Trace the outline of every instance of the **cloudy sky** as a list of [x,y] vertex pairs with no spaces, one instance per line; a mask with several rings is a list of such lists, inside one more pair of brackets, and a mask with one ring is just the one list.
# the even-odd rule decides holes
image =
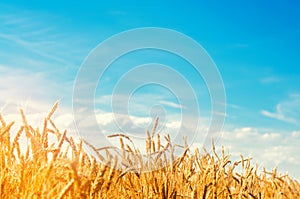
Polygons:
[[[300,5],[298,1],[278,2],[259,1],[243,2],[238,1],[203,3],[192,1],[185,3],[177,1],[133,1],[129,2],[115,1],[111,3],[100,1],[91,1],[84,3],[77,1],[51,1],[47,2],[33,1],[11,1],[1,0],[0,7],[0,110],[7,120],[19,120],[18,110],[21,106],[33,122],[38,122],[40,117],[51,108],[55,101],[60,100],[60,107],[55,116],[60,128],[67,128],[71,134],[76,131],[73,119],[73,91],[80,69],[90,53],[102,42],[114,35],[134,28],[155,27],[172,29],[185,35],[197,42],[204,48],[216,65],[223,80],[226,96],[226,113],[219,113],[226,118],[218,146],[224,145],[235,157],[241,153],[252,156],[254,161],[271,168],[278,165],[281,172],[288,172],[299,179],[300,153],[300,43]],[[115,132],[118,128],[136,135],[151,124],[151,117],[160,116],[161,125],[171,133],[179,129],[183,114],[187,119],[182,130],[188,132],[195,127],[193,107],[195,103],[199,106],[201,122],[199,130],[204,132],[208,128],[212,114],[211,96],[204,77],[196,73],[189,63],[173,54],[148,49],[122,56],[112,64],[101,77],[94,92],[94,113],[103,133]],[[155,83],[137,87],[133,94],[125,92],[128,84],[155,77]],[[135,67],[150,63],[156,63],[167,66],[173,72],[153,70],[157,65],[138,72]],[[81,122],[88,128],[92,120],[85,116]],[[201,146],[203,136],[199,136],[198,140],[194,140],[195,144]],[[115,45],[104,50],[108,54],[115,50]],[[121,86],[118,93],[112,95],[116,85]],[[196,97],[186,94],[190,88]],[[127,71],[135,71],[131,77]],[[113,98],[114,107],[110,106]],[[91,134],[94,140],[97,135]],[[181,43],[173,43],[180,47]]]

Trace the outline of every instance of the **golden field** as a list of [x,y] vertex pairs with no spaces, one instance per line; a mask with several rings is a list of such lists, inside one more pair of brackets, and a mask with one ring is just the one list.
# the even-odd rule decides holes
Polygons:
[[[174,157],[174,161],[170,161],[166,157],[167,152],[172,154],[176,145],[171,143],[169,135],[162,138],[158,134],[154,136],[155,126],[152,133],[147,133],[146,146],[147,154],[157,153],[156,159],[150,159],[146,164],[142,160],[142,156],[139,150],[125,143],[131,139],[123,134],[110,135],[120,139],[121,160],[116,159],[105,147],[100,149],[89,146],[104,163],[100,163],[84,151],[82,143],[89,144],[83,140],[76,142],[64,132],[59,131],[51,118],[57,106],[57,103],[45,118],[42,129],[32,127],[27,120],[22,110],[20,112],[23,122],[15,136],[11,137],[11,128],[15,122],[7,121],[0,114],[0,123],[1,127],[0,136],[0,198],[39,198],[121,198],[202,198],[212,199],[223,198],[283,198],[300,198],[300,186],[299,182],[286,175],[279,175],[275,169],[270,172],[266,171],[258,172],[258,165],[252,165],[249,159],[241,157],[240,161],[230,161],[230,154],[226,154],[223,149],[219,155],[212,146],[212,152],[199,153],[199,150],[192,151],[188,148],[184,148],[184,153],[179,157]],[[28,145],[26,149],[20,145],[20,139],[22,135],[26,137]],[[117,161],[121,162],[125,169],[117,169]],[[53,143],[49,141],[49,136],[54,136],[57,141]],[[99,150],[106,151],[106,156],[100,155]],[[153,168],[160,168],[149,172],[149,166]],[[166,144],[161,143],[163,138]],[[135,155],[130,156],[128,152]],[[137,163],[141,166],[136,167]]]

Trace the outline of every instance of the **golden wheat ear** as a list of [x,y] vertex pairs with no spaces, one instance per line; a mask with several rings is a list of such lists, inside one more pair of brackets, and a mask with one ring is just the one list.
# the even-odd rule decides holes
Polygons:
[[[270,171],[259,172],[257,164],[253,166],[250,158],[246,158],[242,155],[235,161],[230,160],[230,153],[225,151],[223,146],[220,155],[213,141],[210,153],[204,149],[203,155],[197,148],[194,152],[188,149],[186,141],[184,141],[184,151],[182,155],[169,164],[171,160],[167,156],[167,152],[175,158],[174,147],[179,147],[176,143],[172,144],[170,135],[166,135],[162,141],[157,129],[157,119],[151,133],[147,132],[146,143],[147,153],[158,152],[156,158],[148,155],[143,156],[135,146],[131,138],[123,134],[116,134],[109,136],[119,138],[121,151],[125,152],[122,157],[123,161],[109,153],[108,149],[114,150],[118,147],[108,146],[97,148],[83,140],[79,144],[74,142],[73,138],[66,135],[66,131],[60,131],[51,119],[58,106],[57,101],[45,118],[42,136],[39,130],[30,126],[22,109],[20,113],[23,122],[11,143],[10,139],[13,122],[6,122],[0,113],[0,198],[18,198],[22,199],[33,198],[84,198],[88,199],[101,198],[219,198],[244,198],[269,199],[273,198],[292,199],[300,198],[300,183],[286,174],[282,176],[277,168]],[[83,150],[82,142],[92,149],[96,155],[101,151],[107,152],[107,157],[99,156],[100,161],[95,161],[97,159]],[[24,133],[29,144],[26,149],[22,148],[20,137]],[[56,143],[48,144],[48,134],[56,135]],[[125,165],[125,169],[119,169],[118,163]],[[51,160],[43,157],[47,155],[54,155]],[[146,157],[148,162],[144,163],[143,157]],[[133,157],[127,154],[134,154]]]
[[48,114],[47,116],[47,120],[51,120],[50,119],[54,113],[58,108],[60,101],[56,101],[51,110]]
[[2,116],[1,111],[0,113],[0,118],[1,126],[6,126],[6,123],[3,117]]

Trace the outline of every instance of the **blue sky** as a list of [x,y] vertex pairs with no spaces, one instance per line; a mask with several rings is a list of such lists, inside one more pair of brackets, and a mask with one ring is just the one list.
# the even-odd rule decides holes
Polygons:
[[[189,1],[189,3],[180,1],[133,1],[129,2],[119,1],[110,2],[98,1],[90,1],[86,4],[79,1],[53,1],[49,2],[33,1],[9,1],[3,0],[0,4],[0,108],[4,114],[8,115],[21,106],[28,106],[28,114],[40,111],[47,111],[57,99],[61,100],[60,118],[70,119],[71,115],[73,84],[80,66],[87,56],[99,43],[115,34],[134,28],[149,27],[160,27],[176,30],[194,39],[204,47],[216,64],[223,79],[227,98],[227,110],[223,144],[229,146],[231,151],[249,153],[271,166],[276,164],[300,178],[300,173],[296,171],[300,164],[300,156],[296,154],[300,149],[300,46],[300,15],[299,11],[300,5],[299,1],[251,1],[209,2]],[[183,69],[184,61],[167,54],[156,52],[138,52],[118,60],[122,64],[130,66],[154,61],[173,66],[191,82],[201,99],[200,107],[205,119],[209,114],[209,97],[203,81],[190,70]],[[157,89],[149,87],[144,90],[142,97],[135,97],[136,103],[131,104],[137,117],[148,114],[149,105],[156,101],[167,106],[169,113],[178,112],[178,102],[171,100],[172,96]],[[109,92],[124,70],[116,64],[106,76],[109,80],[106,87],[97,89],[99,118],[104,120],[109,112],[107,103]],[[62,120],[61,124],[66,126],[70,123]],[[158,95],[148,97],[151,91]],[[269,156],[261,155],[261,150]],[[277,163],[274,159],[281,159]],[[272,157],[269,161],[266,157]]]

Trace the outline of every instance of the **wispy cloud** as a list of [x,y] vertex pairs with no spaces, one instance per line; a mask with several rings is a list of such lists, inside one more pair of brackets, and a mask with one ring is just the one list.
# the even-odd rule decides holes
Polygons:
[[[29,61],[32,67],[42,67],[42,66],[59,68],[68,66],[69,67],[82,60],[79,58],[78,54],[82,53],[83,56],[88,52],[87,48],[79,44],[82,39],[78,39],[75,34],[69,34],[66,32],[58,32],[57,25],[51,21],[57,21],[58,16],[53,16],[40,13],[38,14],[29,12],[25,12],[22,10],[18,10],[18,12],[5,14],[0,15],[0,22],[2,25],[0,32],[0,41],[3,45],[0,48],[0,52],[5,55],[1,60],[2,64],[7,64],[13,62],[17,58],[23,60],[15,63],[19,68],[21,63],[23,68]],[[7,53],[7,49],[13,49],[13,53]],[[77,44],[78,48],[74,48]],[[73,46],[70,46],[71,42]]]
[[299,127],[300,121],[300,112],[299,108],[300,104],[300,95],[298,94],[291,94],[288,99],[277,104],[276,107],[275,112],[271,112],[266,110],[262,110],[261,113],[263,115],[267,117],[275,119],[289,123],[298,125]]
[[[139,93],[134,95],[126,94],[122,94],[98,95],[95,100],[96,105],[100,108],[108,111],[108,110],[112,111],[112,107],[120,113],[126,113],[129,111],[135,115],[142,115],[149,114],[152,109],[157,106],[160,107],[168,112],[173,114],[175,113],[180,114],[183,109],[191,108],[191,104],[184,105],[173,102],[174,98],[167,93],[165,94],[152,92],[154,93]],[[189,113],[194,113],[194,111],[185,111]],[[113,107],[111,106],[113,102]]]
[[230,103],[216,102],[219,104],[224,106],[228,108],[238,109],[242,108],[240,106],[235,104]]
[[180,105],[182,104],[178,104],[170,101],[159,101],[159,103],[173,108],[184,109],[187,107]]
[[13,34],[0,34],[0,38],[11,41],[12,42],[24,48],[25,48],[33,53],[42,57],[48,59],[58,62],[62,64],[69,64],[69,62],[68,61],[54,53],[58,51],[53,51],[49,52],[49,47],[53,46],[56,42],[52,41],[53,42],[47,41],[48,42],[42,41],[30,41],[25,38],[22,38],[17,35]]
[[264,77],[260,79],[260,82],[264,84],[269,84],[281,82],[283,79],[279,77],[273,76],[267,76],[269,77]]
[[261,114],[265,115],[264,116],[272,118],[286,122],[294,124],[296,123],[296,120],[293,118],[286,116],[283,112],[281,107],[283,106],[280,104],[279,103],[276,107],[276,112],[271,112],[264,110],[261,111]]

